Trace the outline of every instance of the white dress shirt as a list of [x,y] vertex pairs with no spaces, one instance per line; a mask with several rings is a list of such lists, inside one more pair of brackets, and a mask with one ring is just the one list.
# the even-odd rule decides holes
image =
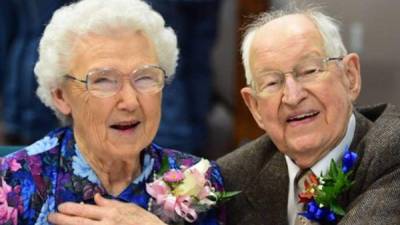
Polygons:
[[[351,142],[352,142],[355,130],[355,117],[353,113],[349,120],[346,133],[344,137],[340,143],[323,158],[316,163],[311,169],[315,175],[320,176],[321,173],[326,174],[329,169],[330,163],[332,159],[336,161],[340,160],[342,157],[346,148],[346,147],[350,147]],[[295,187],[294,180],[300,169],[286,154],[285,156],[286,162],[287,162],[289,178],[289,182],[288,205],[287,209],[288,215],[288,221],[289,225],[294,225],[297,214],[297,202],[298,200],[296,195],[295,197]]]

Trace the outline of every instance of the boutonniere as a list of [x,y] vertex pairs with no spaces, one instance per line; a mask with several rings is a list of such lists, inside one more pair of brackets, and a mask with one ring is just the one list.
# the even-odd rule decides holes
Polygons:
[[331,161],[329,171],[324,175],[317,177],[314,175],[309,176],[309,182],[305,182],[305,189],[306,191],[299,194],[299,202],[306,204],[306,211],[298,213],[310,220],[317,221],[326,221],[329,223],[333,223],[337,222],[338,217],[341,217],[345,215],[345,211],[338,201],[339,196],[341,195],[352,186],[353,182],[349,178],[352,172],[353,167],[358,157],[356,153],[346,149],[342,161],[337,163],[333,160]]
[[192,166],[187,168],[183,167],[180,169],[169,169],[164,162],[160,171],[155,177],[153,182],[146,184],[146,189],[150,196],[155,199],[152,211],[157,215],[165,222],[178,222],[184,220],[188,222],[194,222],[197,218],[199,213],[204,212],[215,206],[220,202],[229,199],[240,192],[218,192],[213,186],[209,178],[209,170],[211,166],[210,162],[202,158],[199,162]]

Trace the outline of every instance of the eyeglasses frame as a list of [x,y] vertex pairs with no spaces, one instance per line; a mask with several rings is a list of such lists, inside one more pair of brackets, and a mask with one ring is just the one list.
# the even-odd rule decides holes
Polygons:
[[[160,66],[151,64],[148,64],[134,70],[130,73],[129,74],[128,76],[130,76],[130,74],[133,74],[140,70],[150,68],[155,68],[159,69],[163,72],[164,76],[163,75],[164,81],[164,85],[159,89],[162,90],[165,85],[168,78],[166,75],[166,71]],[[88,85],[88,79],[91,74],[90,75],[90,70],[86,75],[84,80],[77,78],[74,76],[70,74],[66,74],[62,77],[69,79],[80,82],[85,84],[85,87],[87,91],[93,95],[89,90]],[[100,96],[94,95],[94,96],[102,98],[110,97],[113,96],[119,92],[121,90],[117,90],[115,94],[108,96]],[[121,85],[120,89],[122,87]]]
[[[329,57],[323,58],[321,59],[323,63],[327,63],[331,61],[337,60],[338,61],[342,61],[344,58],[344,56],[341,56],[337,57]],[[297,77],[295,71],[291,70],[293,71],[283,72],[279,71],[284,77],[283,83],[285,83],[286,78],[286,74],[294,74],[295,79]],[[254,90],[254,94],[257,95],[258,95],[255,85],[254,86],[255,81],[253,80],[252,80],[249,86]],[[319,70],[315,72],[325,72],[328,70],[324,69],[319,69]]]

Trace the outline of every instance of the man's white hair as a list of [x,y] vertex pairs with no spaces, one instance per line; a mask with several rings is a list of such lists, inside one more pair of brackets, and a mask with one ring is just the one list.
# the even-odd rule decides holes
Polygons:
[[34,70],[38,83],[37,94],[44,104],[54,110],[58,118],[65,122],[67,119],[62,113],[57,110],[52,100],[51,91],[59,87],[62,81],[63,76],[69,72],[68,68],[73,52],[72,47],[77,39],[82,36],[92,33],[102,35],[112,35],[114,30],[120,28],[125,30],[142,31],[154,44],[161,67],[165,70],[168,77],[174,74],[177,63],[178,55],[177,39],[174,31],[170,28],[165,26],[165,22],[163,18],[147,4],[141,0],[83,0],[58,9],[54,14],[46,28],[41,39],[39,47],[39,57]]
[[307,16],[316,26],[322,37],[324,46],[324,50],[327,57],[335,57],[347,55],[347,51],[344,45],[340,34],[338,22],[333,18],[326,15],[322,13],[319,9],[314,7],[310,7],[306,9],[300,9],[294,6],[289,7],[291,8],[286,9],[278,10],[261,14],[254,21],[254,22],[247,26],[246,30],[243,37],[243,41],[241,46],[242,58],[242,62],[244,66],[246,79],[246,82],[249,86],[252,82],[252,74],[250,66],[250,49],[256,33],[260,28],[269,22],[278,18],[289,15],[297,14],[301,14]]

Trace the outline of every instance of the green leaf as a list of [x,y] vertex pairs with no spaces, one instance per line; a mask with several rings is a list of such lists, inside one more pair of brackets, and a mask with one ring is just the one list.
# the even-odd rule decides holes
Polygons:
[[335,178],[337,176],[339,169],[338,169],[336,164],[334,160],[332,159],[331,161],[329,170],[328,175],[329,176],[332,178]]
[[240,191],[233,191],[231,192],[217,192],[217,197],[219,202],[226,201],[232,198],[242,192]]
[[159,172],[157,173],[160,175],[161,175],[169,171],[170,168],[169,165],[168,157],[164,155],[162,159],[161,167]]
[[332,202],[330,205],[330,210],[336,214],[342,216],[346,215],[345,214],[345,210],[339,205],[335,202]]
[[325,186],[324,186],[322,190],[318,191],[317,195],[315,196],[315,200],[316,200],[318,204],[323,204],[324,206],[328,206],[331,202],[335,200],[337,196],[336,195],[333,187]]

